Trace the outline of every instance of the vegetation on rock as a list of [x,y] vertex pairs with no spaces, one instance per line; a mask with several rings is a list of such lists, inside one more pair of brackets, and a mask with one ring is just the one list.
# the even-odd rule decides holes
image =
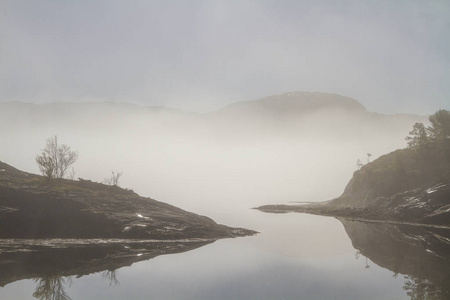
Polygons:
[[332,203],[344,206],[352,206],[361,207],[372,203],[380,197],[387,197],[414,189],[424,189],[439,184],[450,182],[450,111],[440,110],[429,117],[430,126],[426,127],[421,123],[416,123],[406,140],[409,146],[405,149],[397,150],[389,154],[382,156],[373,162],[364,166],[359,170],[355,172],[353,177],[345,189],[343,195]]
[[36,161],[42,174],[48,178],[64,178],[68,170],[68,168],[76,162],[78,158],[78,152],[71,150],[70,146],[63,144],[62,145],[58,144],[58,139],[56,135],[46,140],[46,145],[41,154],[36,156]]
[[399,222],[409,222],[450,226],[450,111],[440,110],[429,117],[430,126],[426,127],[421,123],[416,123],[406,140],[408,141],[408,148],[400,149],[380,157],[356,171],[341,196],[335,199],[317,204],[297,206],[279,205],[271,205],[260,207],[261,210],[269,212],[283,212],[292,211],[337,216],[360,219],[381,220],[389,220]]

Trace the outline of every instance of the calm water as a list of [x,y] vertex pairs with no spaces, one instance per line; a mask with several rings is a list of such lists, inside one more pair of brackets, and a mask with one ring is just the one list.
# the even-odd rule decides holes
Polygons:
[[[134,261],[128,257],[101,266],[104,270],[88,275],[76,276],[83,273],[76,264],[56,267],[57,271],[39,269],[39,263],[28,268],[30,278],[10,282],[0,289],[0,299],[122,299],[348,299],[429,299],[444,299],[448,296],[449,278],[450,235],[448,231],[406,226],[390,226],[337,220],[333,218],[301,214],[266,214],[256,211],[250,211],[246,226],[261,232],[258,236],[221,240],[211,243],[202,243],[185,247],[186,252],[162,255],[157,252],[148,252],[141,246],[139,251],[132,254],[138,260],[148,255],[148,260],[135,262],[130,266],[117,267]],[[180,252],[184,246],[179,243],[180,249],[165,245],[167,252]],[[68,261],[78,259],[75,252],[64,254]],[[4,268],[0,268],[1,278],[8,278]],[[98,260],[92,259],[88,265],[94,266]],[[3,259],[4,266],[9,263]],[[52,298],[57,294],[61,298]]]

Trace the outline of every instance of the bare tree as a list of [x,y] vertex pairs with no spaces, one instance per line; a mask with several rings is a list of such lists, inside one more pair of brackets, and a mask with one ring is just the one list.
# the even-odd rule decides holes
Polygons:
[[121,172],[115,171],[117,172],[112,171],[111,173],[112,173],[111,177],[104,179],[104,183],[108,185],[117,186],[119,185],[119,178],[122,176],[123,172]]
[[356,165],[358,170],[360,170],[363,165],[364,165],[359,158],[358,160],[357,158]]
[[58,140],[56,135],[46,140],[46,145],[41,154],[36,156],[36,161],[42,174],[49,178],[64,178],[68,169],[71,165],[75,163],[78,158],[78,154],[76,151],[72,151],[70,147],[64,144],[60,145],[58,144]]
[[370,161],[370,157],[373,155],[371,153],[367,153],[367,163],[371,162]]

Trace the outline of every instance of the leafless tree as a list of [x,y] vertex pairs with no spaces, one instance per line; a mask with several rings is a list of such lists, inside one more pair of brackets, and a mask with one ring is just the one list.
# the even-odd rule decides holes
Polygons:
[[367,163],[371,162],[370,161],[370,157],[373,155],[371,153],[367,153]]
[[111,173],[112,173],[111,177],[104,179],[104,183],[108,185],[117,186],[119,185],[119,178],[122,176],[123,172],[121,172],[115,171],[117,172],[112,171]]
[[75,163],[78,158],[78,154],[76,151],[72,151],[70,147],[64,144],[59,145],[57,136],[56,135],[46,140],[46,145],[41,154],[36,156],[36,161],[42,174],[49,178],[64,178],[68,169],[71,165]]
[[357,158],[356,165],[358,170],[360,170],[363,165],[364,165],[359,158],[358,160]]

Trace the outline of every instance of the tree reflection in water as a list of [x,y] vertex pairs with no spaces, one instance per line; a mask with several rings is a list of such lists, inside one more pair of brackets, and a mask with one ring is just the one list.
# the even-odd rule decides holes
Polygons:
[[[46,277],[35,278],[34,280],[37,284],[35,291],[32,296],[40,300],[71,300],[65,289],[66,284],[70,287],[72,283],[72,277],[65,277],[56,275],[44,276]],[[117,270],[106,270],[101,273],[101,278],[109,281],[109,286],[114,286],[121,285],[117,278]]]
[[120,283],[117,278],[117,270],[106,270],[101,273],[101,278],[104,279],[109,280],[109,286],[115,286],[120,285]]
[[61,276],[55,275],[48,276],[39,278],[35,278],[34,281],[38,283],[35,291],[32,296],[41,300],[72,300],[68,295],[65,290],[65,285],[69,284],[70,287],[73,278],[69,277],[65,278]]
[[405,276],[405,283],[403,289],[406,291],[408,296],[411,297],[411,300],[432,300],[449,299],[449,294],[447,293],[437,285],[426,279],[413,278],[409,276]]
[[183,242],[163,241],[154,242],[127,240],[106,240],[102,242],[95,240],[62,240],[56,239],[36,242],[35,240],[20,240],[16,241],[8,240],[0,240],[0,288],[18,280],[32,278],[37,285],[33,296],[38,299],[62,300],[71,299],[65,289],[71,286],[73,275],[77,278],[93,274],[100,274],[102,279],[109,281],[109,287],[120,285],[117,275],[118,269],[131,265],[136,262],[145,261],[163,254],[165,255],[186,252],[211,243],[215,240],[195,240]]

